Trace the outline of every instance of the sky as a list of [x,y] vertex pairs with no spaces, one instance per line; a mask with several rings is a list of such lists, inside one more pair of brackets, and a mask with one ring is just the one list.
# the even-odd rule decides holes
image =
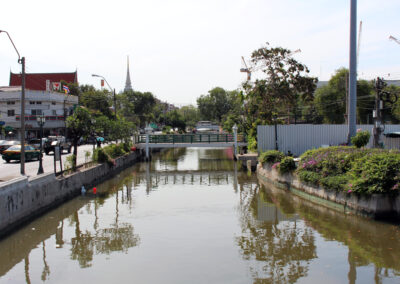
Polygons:
[[[112,88],[122,92],[125,85],[128,55],[133,90],[151,92],[159,99],[180,106],[196,103],[197,98],[217,86],[230,90],[238,89],[246,79],[246,74],[238,71],[243,67],[241,56],[249,60],[252,52],[268,43],[273,47],[282,47],[300,51],[293,56],[308,67],[311,75],[327,81],[337,69],[349,66],[349,42],[350,0],[144,0],[115,0],[111,1],[71,0],[67,1],[47,0],[22,0],[16,1],[4,0],[0,6],[0,29],[9,33],[20,54],[26,58],[26,73],[69,72],[78,71],[79,84],[90,84],[100,89],[100,80],[90,75],[97,74],[104,76]],[[400,0],[358,0],[357,22],[362,21],[358,73],[359,78],[370,79],[380,76],[386,79],[400,79],[400,45],[388,39],[390,35],[400,39]],[[6,34],[0,32],[0,86],[8,86],[10,70],[15,73],[21,72],[21,65],[17,63],[18,56]]]

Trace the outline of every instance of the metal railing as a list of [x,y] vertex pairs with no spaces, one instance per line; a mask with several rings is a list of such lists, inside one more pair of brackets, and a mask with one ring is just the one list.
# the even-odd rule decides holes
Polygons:
[[[170,144],[181,143],[191,143],[189,144],[198,143],[230,143],[228,142],[234,143],[234,134],[180,134],[182,135],[176,134],[166,134],[164,135],[149,135],[149,143],[166,143]],[[146,134],[136,136],[135,141],[137,143],[146,143]],[[241,134],[238,134],[238,142],[246,142],[245,136]]]

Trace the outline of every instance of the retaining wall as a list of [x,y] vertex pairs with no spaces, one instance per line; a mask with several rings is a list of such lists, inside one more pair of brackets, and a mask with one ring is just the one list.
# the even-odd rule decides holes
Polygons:
[[400,194],[396,197],[382,194],[362,195],[352,193],[338,192],[339,191],[325,189],[321,187],[315,187],[302,183],[296,175],[290,174],[280,175],[278,171],[267,165],[262,166],[259,162],[257,169],[257,175],[263,180],[290,191],[295,194],[313,202],[324,205],[344,213],[350,213],[376,219],[400,219]]
[[45,174],[30,178],[22,177],[3,183],[0,188],[0,237],[5,235],[18,226],[27,221],[73,197],[80,194],[82,185],[88,188],[105,180],[111,177],[125,168],[132,165],[141,157],[141,153],[133,152],[128,155],[115,159],[115,166],[111,166],[107,164],[100,164],[89,168],[83,169],[68,176],[62,177],[57,177],[53,174]]

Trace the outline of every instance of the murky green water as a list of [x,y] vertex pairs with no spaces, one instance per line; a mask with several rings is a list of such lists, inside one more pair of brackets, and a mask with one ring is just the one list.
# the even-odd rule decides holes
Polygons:
[[5,239],[0,240],[0,283],[240,283],[400,283],[400,225],[386,224],[342,214],[304,201],[272,187],[258,184],[257,178],[240,170],[230,158],[232,154],[230,150],[198,149],[189,148],[167,151],[155,156],[151,163],[142,163],[126,170],[113,179],[99,186],[97,195],[89,194],[74,199],[27,225]]

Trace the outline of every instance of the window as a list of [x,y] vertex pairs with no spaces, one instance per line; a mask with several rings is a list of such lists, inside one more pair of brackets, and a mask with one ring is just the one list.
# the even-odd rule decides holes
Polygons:
[[40,101],[36,101],[36,105],[37,103],[38,105],[43,103]]
[[15,101],[7,101],[7,105],[14,105],[15,103]]
[[35,101],[30,101],[31,106],[32,105],[35,104]]
[[9,117],[11,116],[15,116],[15,110],[8,110],[7,113]]
[[52,115],[55,116],[57,115],[57,111],[56,110],[52,110]]
[[31,111],[31,115],[42,115],[42,110],[40,109],[32,109]]
[[52,105],[56,105],[56,102],[52,102]]

